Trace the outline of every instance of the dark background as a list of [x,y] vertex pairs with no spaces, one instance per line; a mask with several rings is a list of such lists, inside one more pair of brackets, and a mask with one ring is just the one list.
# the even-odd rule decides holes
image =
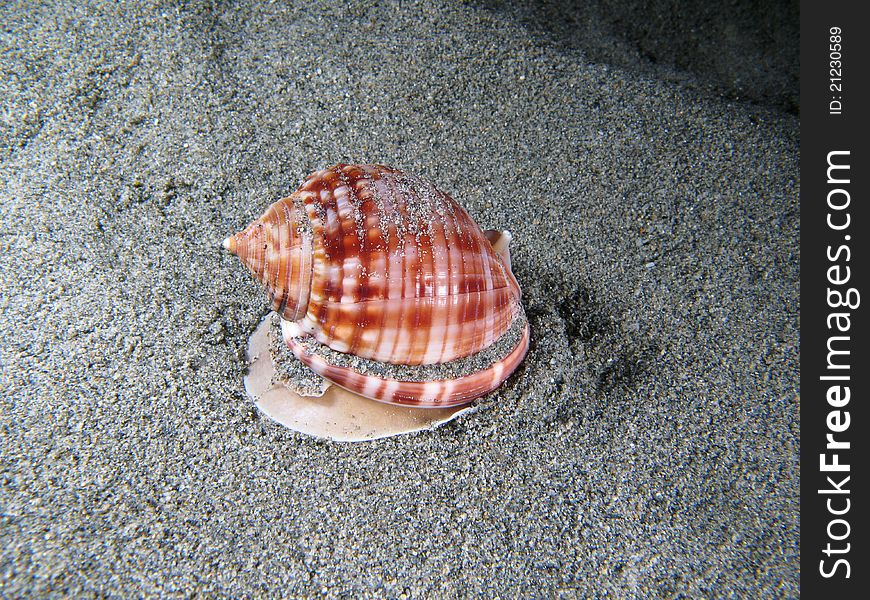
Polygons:
[[605,0],[582,1],[524,0],[516,1],[480,0],[476,3],[491,10],[511,15],[542,36],[563,47],[582,50],[590,60],[642,71],[655,78],[678,79],[683,83],[706,86],[711,93],[737,100],[744,100],[776,106],[795,114],[799,113],[799,3],[795,1],[768,1],[734,0],[722,2],[687,2],[676,0],[633,1]]
[[[802,103],[801,124],[801,391],[801,525],[802,591],[810,597],[863,598],[867,587],[867,538],[866,449],[867,412],[866,408],[868,324],[867,315],[867,261],[870,256],[866,233],[870,219],[867,208],[867,127],[864,112],[870,98],[866,81],[867,34],[866,21],[859,16],[858,3],[837,4],[803,3],[801,17]],[[851,544],[849,555],[833,555],[824,567],[828,570],[837,558],[847,558],[851,564],[851,579],[843,580],[841,568],[835,578],[825,579],[819,575],[819,564],[828,541],[826,531],[829,520],[836,518],[825,510],[827,497],[816,492],[828,488],[827,475],[839,483],[844,473],[819,473],[819,454],[825,451],[827,429],[825,420],[829,410],[825,394],[831,382],[820,383],[819,376],[826,374],[827,337],[833,335],[850,335],[851,390],[853,401],[842,410],[849,410],[852,424],[846,432],[836,434],[837,441],[851,441],[851,451],[840,453],[840,463],[850,464],[851,510],[843,516],[851,525],[851,537],[841,541],[830,540],[832,549]],[[851,331],[847,334],[827,330],[826,315],[845,310],[826,306],[827,270],[826,248],[841,245],[845,235],[850,235],[852,279],[840,289],[856,287],[862,292],[862,306],[851,312]],[[826,227],[828,191],[838,186],[826,184],[827,153],[834,150],[850,150],[851,182],[847,187],[852,199],[849,209],[852,224],[848,231],[834,232]],[[829,91],[829,30],[833,25],[842,28],[842,80],[843,110],[841,115],[828,115]]]

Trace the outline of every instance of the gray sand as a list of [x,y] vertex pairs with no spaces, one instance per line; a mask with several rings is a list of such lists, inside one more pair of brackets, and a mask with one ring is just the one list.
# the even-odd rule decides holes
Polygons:
[[[799,337],[798,118],[779,102],[725,95],[676,62],[632,70],[629,54],[617,61],[541,33],[511,12],[474,4],[387,1],[344,8],[345,2],[187,7],[2,4],[0,151],[1,447],[0,596],[170,595],[443,597],[481,595],[566,597],[791,596],[798,595],[798,359]],[[316,169],[339,162],[382,162],[422,175],[463,203],[482,226],[511,229],[513,262],[534,336],[526,363],[479,411],[434,431],[354,445],[316,442],[259,417],[242,388],[245,342],[269,306],[244,268],[219,245]],[[765,60],[764,50],[747,43],[746,62]]]

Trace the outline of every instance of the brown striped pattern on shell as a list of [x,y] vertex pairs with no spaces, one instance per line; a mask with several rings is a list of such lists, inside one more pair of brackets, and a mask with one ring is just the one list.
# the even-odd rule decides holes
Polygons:
[[290,197],[277,202],[270,206],[264,214],[241,232],[225,240],[224,247],[237,255],[263,285],[270,298],[274,310],[285,319],[295,321],[302,318],[308,310],[312,268],[311,235],[300,206]]
[[[508,329],[516,313],[520,290],[510,270],[466,211],[450,197],[422,179],[379,165],[340,165],[311,174],[294,195],[276,203],[261,218],[224,245],[236,252],[268,289],[278,313],[336,351],[385,362],[404,364],[442,363],[473,354],[492,344]],[[292,259],[288,268],[274,264],[282,255]],[[306,262],[303,250],[310,244],[312,260]],[[247,248],[245,257],[238,249]]]

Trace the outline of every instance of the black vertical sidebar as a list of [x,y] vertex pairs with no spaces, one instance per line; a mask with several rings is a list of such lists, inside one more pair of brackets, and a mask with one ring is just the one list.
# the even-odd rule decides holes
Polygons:
[[866,598],[870,584],[870,532],[867,527],[869,472],[867,467],[870,435],[870,374],[868,318],[870,292],[868,287],[870,223],[870,158],[866,112],[870,109],[867,83],[870,73],[870,21],[859,13],[860,2],[806,2],[801,2],[801,164],[801,594],[811,598]]

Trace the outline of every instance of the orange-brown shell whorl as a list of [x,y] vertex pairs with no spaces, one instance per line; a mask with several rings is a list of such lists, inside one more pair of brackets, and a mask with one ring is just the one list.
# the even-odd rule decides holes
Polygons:
[[466,211],[449,196],[420,178],[381,165],[338,165],[312,174],[293,195],[273,204],[262,217],[223,244],[237,254],[266,288],[278,314],[335,351],[384,362],[410,365],[441,363],[471,355],[491,345],[509,328],[518,310],[520,291],[510,269]]
[[223,247],[237,255],[264,287],[272,302],[273,308],[281,317],[290,321],[301,319],[308,309],[312,270],[311,234],[304,211],[300,204],[292,196],[272,204],[261,217],[237,234],[224,240]]

